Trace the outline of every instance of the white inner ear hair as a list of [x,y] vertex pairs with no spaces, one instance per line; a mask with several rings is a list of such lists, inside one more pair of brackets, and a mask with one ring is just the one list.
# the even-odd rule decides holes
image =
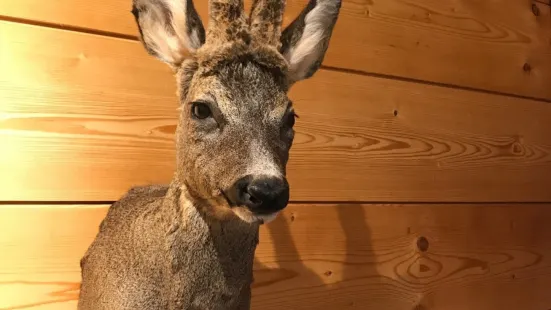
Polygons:
[[201,46],[199,35],[197,29],[188,29],[187,26],[187,1],[183,0],[181,1],[169,1],[167,2],[169,9],[172,13],[172,26],[180,40],[188,51],[193,52]]
[[181,63],[185,57],[186,49],[192,52],[199,48],[201,44],[197,29],[191,29],[191,35],[188,35],[187,28],[186,1],[162,1],[172,14],[172,27],[177,35],[171,34],[164,26],[163,22],[166,17],[158,6],[150,6],[147,11],[140,14],[139,19],[143,34],[144,40],[148,46],[152,47],[163,61],[172,64]]
[[330,26],[332,26],[332,21],[338,9],[335,6],[336,4],[329,1],[318,1],[316,7],[309,12],[305,18],[305,26],[301,37],[298,42],[287,51],[284,56],[288,61],[290,65],[290,73],[296,80],[303,78],[307,73],[309,69],[322,55],[321,47],[323,42],[329,34],[328,31]]

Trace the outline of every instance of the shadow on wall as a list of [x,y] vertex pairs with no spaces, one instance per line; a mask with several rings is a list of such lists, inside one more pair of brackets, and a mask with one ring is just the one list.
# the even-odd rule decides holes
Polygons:
[[[290,225],[301,225],[297,222],[302,219],[293,220],[293,209],[266,226],[273,241],[275,257],[262,257],[263,261],[276,263],[277,267],[271,268],[255,260],[252,309],[270,310],[283,309],[395,309],[397,296],[392,291],[392,279],[386,279],[377,272],[377,256],[371,245],[371,232],[366,223],[366,216],[361,205],[348,204],[336,206],[317,205],[297,207],[303,214],[302,218],[307,218],[309,210],[317,214],[322,214],[325,221],[331,221],[336,208],[339,219],[333,218],[335,222],[313,221],[307,228],[300,230],[301,236],[292,235]],[[300,253],[295,242],[298,238],[300,242]],[[341,246],[344,233],[345,246]],[[315,241],[320,244],[308,244]],[[411,309],[411,303],[408,308],[403,309]]]

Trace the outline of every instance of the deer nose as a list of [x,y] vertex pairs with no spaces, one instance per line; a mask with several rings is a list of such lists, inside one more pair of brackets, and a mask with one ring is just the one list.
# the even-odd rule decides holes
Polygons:
[[270,214],[282,210],[288,204],[289,198],[289,185],[286,179],[274,177],[255,177],[249,176],[240,180],[234,186],[237,192],[236,204],[245,206],[255,213],[262,214]]

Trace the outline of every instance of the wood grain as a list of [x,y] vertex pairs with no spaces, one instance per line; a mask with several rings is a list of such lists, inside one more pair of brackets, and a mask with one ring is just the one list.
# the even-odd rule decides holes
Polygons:
[[[542,102],[330,71],[322,70],[316,77],[297,86],[290,92],[299,113],[296,140],[292,150],[289,173],[293,201],[551,201],[549,186],[551,179],[551,105]],[[173,78],[164,65],[147,56],[137,42],[0,21],[2,37],[0,84],[0,139],[2,143],[0,164],[0,200],[69,201],[115,201],[131,186],[147,183],[165,183],[170,180],[174,167],[173,133],[176,125],[176,101]]]
[[[545,4],[528,0],[509,0],[487,1],[465,0],[425,0],[419,1],[407,0],[363,1],[345,0],[324,65],[329,66],[449,84],[533,97],[551,99],[551,43],[551,12]],[[58,26],[80,27],[136,37],[137,31],[130,12],[131,0],[58,0],[55,5],[43,0],[3,0],[0,15],[49,23]],[[305,5],[306,0],[289,0],[285,23],[288,24]],[[196,1],[198,10],[206,22],[207,1]],[[538,7],[538,17],[532,12],[532,4]],[[251,1],[246,1],[247,8]]]
[[[353,309],[374,310],[449,309],[494,310],[511,309],[538,310],[551,308],[551,296],[547,293],[551,282],[551,228],[548,224],[551,208],[550,204],[484,205],[356,205],[322,205],[292,205],[275,221],[262,229],[256,257],[253,309]],[[3,232],[0,236],[0,293],[0,309],[75,309],[80,277],[79,260],[96,233],[98,225],[106,212],[107,206],[18,206],[0,206],[0,222]]]

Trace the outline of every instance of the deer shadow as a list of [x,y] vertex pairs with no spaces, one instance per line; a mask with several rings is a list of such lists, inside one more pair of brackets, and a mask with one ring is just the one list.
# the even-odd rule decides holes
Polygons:
[[[268,257],[263,253],[257,253],[257,257],[261,257],[262,262],[255,258],[252,309],[369,309],[383,309],[379,306],[386,304],[380,298],[380,292],[385,290],[385,279],[377,271],[377,257],[372,247],[371,231],[367,225],[364,206],[356,204],[331,205],[316,205],[292,207],[265,228],[273,241],[274,257]],[[309,219],[309,209],[319,216]],[[338,222],[330,218],[336,209]],[[268,241],[265,233],[260,240],[261,244]],[[322,211],[308,208],[331,208]],[[306,225],[299,221],[309,221]],[[300,225],[296,230],[292,225]],[[373,291],[378,292],[374,299]],[[296,220],[294,213],[298,213]]]

